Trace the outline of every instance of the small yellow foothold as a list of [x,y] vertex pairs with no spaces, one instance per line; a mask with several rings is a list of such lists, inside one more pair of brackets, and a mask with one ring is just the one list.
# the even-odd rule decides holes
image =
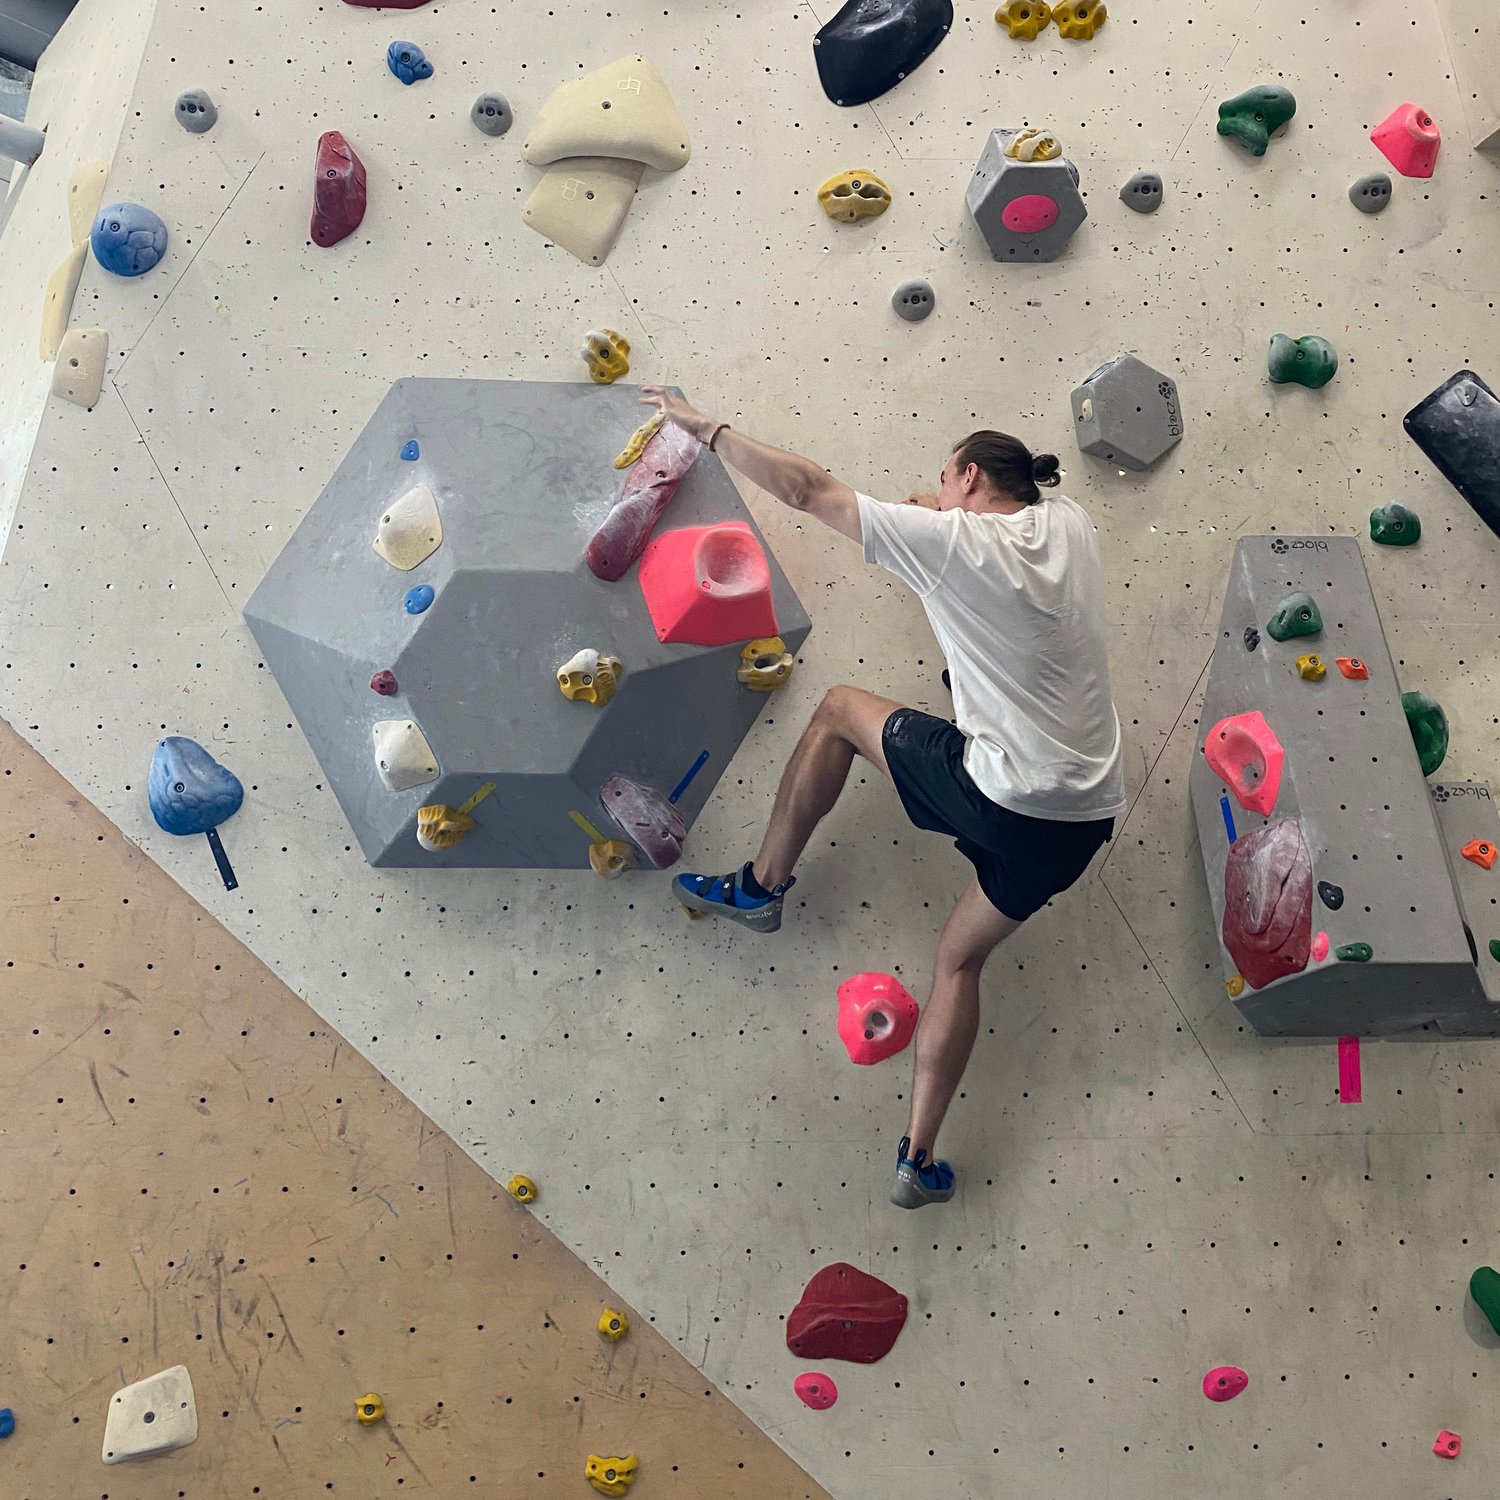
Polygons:
[[560,690],[569,701],[582,701],[601,707],[609,702],[617,689],[624,666],[620,658],[586,648],[578,652],[557,670],[557,678]]
[[590,844],[589,855],[590,863],[595,873],[606,879],[615,879],[635,867],[635,848],[625,840],[604,840]]
[[474,819],[461,810],[444,804],[431,804],[419,808],[417,814],[417,839],[421,847],[431,852],[442,852],[454,847],[477,825]]
[[1102,0],[1063,0],[1053,7],[1052,15],[1060,34],[1064,39],[1085,40],[1092,39],[1098,29],[1107,20],[1107,10]]
[[641,424],[633,433],[620,453],[613,461],[613,468],[618,469],[626,469],[638,460],[646,445],[661,427],[665,418],[664,411],[657,411],[654,415]]
[[1016,39],[1034,40],[1048,25],[1052,16],[1052,9],[1047,0],[1008,0],[995,11],[994,20],[1006,27],[1011,38]]
[[611,1308],[605,1308],[598,1321],[598,1332],[613,1341],[617,1341],[629,1332],[629,1321],[624,1313]]
[[1050,132],[1032,128],[1017,131],[1005,145],[1004,154],[1011,159],[1026,161],[1045,161],[1055,159],[1061,155],[1062,147],[1057,137]]
[[638,1461],[635,1455],[624,1457],[603,1457],[590,1454],[586,1466],[586,1476],[595,1489],[606,1496],[625,1496],[636,1476]]
[[753,639],[742,648],[740,665],[736,673],[738,681],[755,691],[769,692],[783,685],[789,679],[794,667],[794,660],[780,637]]
[[850,223],[880,215],[890,206],[892,199],[889,189],[881,179],[867,170],[853,170],[830,178],[818,190],[818,200],[828,216],[841,222]]
[[382,1399],[378,1394],[370,1393],[360,1397],[355,1404],[355,1413],[357,1421],[363,1425],[372,1425],[382,1420],[385,1416],[385,1409]]
[[510,1179],[506,1186],[507,1192],[519,1202],[528,1204],[534,1201],[538,1193],[538,1188],[534,1181],[525,1175],[517,1174]]
[[1297,657],[1297,665],[1299,676],[1304,679],[1312,681],[1322,680],[1326,674],[1326,667],[1320,656],[1313,654],[1308,654]]
[[1244,991],[1244,979],[1237,974],[1228,978],[1225,982],[1225,987],[1231,999],[1237,997]]
[[621,334],[609,329],[591,329],[586,333],[581,352],[594,383],[609,384],[629,371],[629,342]]

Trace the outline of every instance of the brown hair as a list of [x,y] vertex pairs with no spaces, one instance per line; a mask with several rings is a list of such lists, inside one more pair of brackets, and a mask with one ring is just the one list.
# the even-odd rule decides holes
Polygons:
[[1037,504],[1043,497],[1038,486],[1053,487],[1060,483],[1059,460],[1055,454],[1033,454],[1018,438],[993,430],[982,430],[971,434],[954,446],[953,453],[961,470],[974,462],[999,492],[1027,504]]

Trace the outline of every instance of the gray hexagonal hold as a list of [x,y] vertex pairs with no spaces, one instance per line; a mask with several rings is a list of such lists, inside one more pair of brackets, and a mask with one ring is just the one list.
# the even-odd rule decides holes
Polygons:
[[174,115],[180,125],[191,133],[205,133],[212,129],[218,118],[217,108],[208,94],[200,89],[190,89],[179,95],[174,106]]
[[484,134],[496,137],[504,135],[514,122],[513,112],[504,95],[496,92],[488,92],[478,96],[471,108],[471,121]]
[[1160,207],[1163,200],[1163,182],[1159,173],[1148,170],[1135,173],[1123,186],[1119,195],[1121,201],[1129,208],[1138,213],[1145,214],[1153,213]]
[[921,321],[931,314],[935,305],[935,293],[929,282],[919,279],[905,281],[897,287],[892,298],[892,307],[901,318],[907,321]]
[[1088,215],[1078,190],[1078,169],[1065,158],[1027,162],[1006,157],[1003,149],[1016,130],[995,128],[991,133],[965,195],[966,206],[995,260],[1040,262],[1056,260]]
[[1348,196],[1356,208],[1367,214],[1377,214],[1383,211],[1391,201],[1392,181],[1388,174],[1378,171],[1366,174],[1355,181],[1350,187]]
[[1093,371],[1070,395],[1080,451],[1125,469],[1140,471],[1147,469],[1180,440],[1183,434],[1182,410],[1174,380],[1132,355],[1122,355]]

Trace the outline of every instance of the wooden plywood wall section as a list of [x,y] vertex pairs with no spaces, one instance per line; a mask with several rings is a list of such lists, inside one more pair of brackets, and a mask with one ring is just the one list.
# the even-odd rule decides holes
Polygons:
[[[0,1404],[16,1411],[17,1432],[0,1445],[0,1492],[9,1500],[207,1500],[216,1497],[591,1496],[583,1471],[588,1453],[640,1455],[635,1497],[825,1497],[825,1493],[640,1318],[617,1346],[595,1331],[609,1289],[2,723],[0,727],[0,1008],[7,1026],[0,1054],[0,1286]],[[133,1465],[104,1467],[100,1456],[105,1408],[117,1387],[182,1362],[192,1373],[201,1426],[195,1445]],[[360,1428],[352,1406],[368,1390],[385,1398],[389,1422]]]

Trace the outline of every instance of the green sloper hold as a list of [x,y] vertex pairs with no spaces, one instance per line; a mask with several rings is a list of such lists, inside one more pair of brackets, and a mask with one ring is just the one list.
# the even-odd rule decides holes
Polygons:
[[1382,545],[1402,547],[1414,545],[1421,537],[1421,522],[1417,514],[1399,502],[1392,502],[1372,510],[1370,514],[1370,536],[1373,541]]
[[1500,962],[1500,939],[1491,939],[1488,945],[1490,956],[1498,962]]
[[1488,1266],[1482,1266],[1473,1273],[1469,1285],[1470,1296],[1485,1315],[1494,1331],[1500,1335],[1500,1273]]
[[1373,949],[1370,944],[1362,942],[1357,942],[1339,946],[1336,950],[1336,957],[1341,961],[1362,963],[1371,961],[1373,954]]
[[1260,85],[1219,104],[1217,132],[1238,139],[1257,157],[1265,155],[1271,134],[1292,119],[1296,111],[1296,102],[1290,90],[1274,85]]
[[1305,592],[1295,592],[1285,598],[1265,628],[1274,641],[1283,642],[1293,638],[1317,635],[1323,630],[1323,621],[1317,603]]
[[1320,388],[1332,379],[1338,364],[1338,356],[1330,343],[1318,336],[1305,336],[1297,339],[1279,333],[1272,335],[1268,355],[1268,372],[1272,383],[1297,383],[1309,388]]
[[1402,704],[1417,752],[1423,775],[1429,777],[1437,771],[1443,762],[1449,743],[1449,727],[1445,712],[1435,699],[1422,692],[1404,692],[1402,696]]

